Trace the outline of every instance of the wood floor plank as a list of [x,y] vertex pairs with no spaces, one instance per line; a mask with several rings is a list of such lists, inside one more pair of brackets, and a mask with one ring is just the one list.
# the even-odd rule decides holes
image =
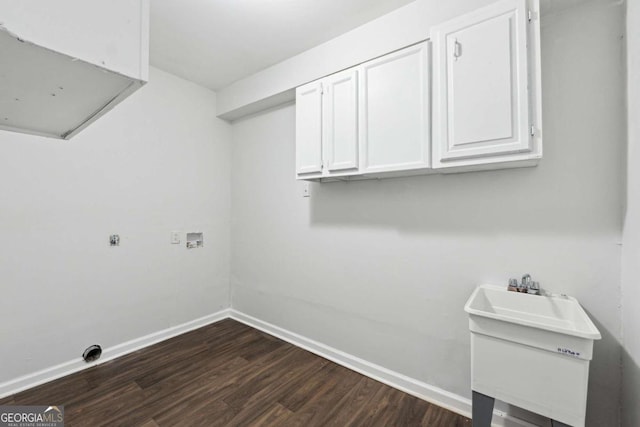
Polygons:
[[[229,343],[221,343],[219,346],[208,349],[208,354],[204,355],[197,354],[177,360],[173,363],[152,371],[136,376],[135,380],[141,387],[146,388],[162,381],[176,374],[181,375],[191,374],[197,376],[200,370],[210,370],[212,365],[220,365],[239,356],[239,350],[244,346],[250,346],[260,339],[257,335],[243,331],[243,335],[236,336]],[[203,362],[194,363],[194,356],[199,361],[205,361]]]
[[183,417],[181,414],[161,416],[158,420],[160,427],[195,427],[210,426],[216,424],[226,425],[233,416],[233,413],[224,402],[220,400],[209,402],[205,405],[199,406],[193,410],[187,410]]
[[471,420],[440,408],[434,405],[431,405],[424,415],[422,426],[431,426],[433,425],[438,426],[465,427],[471,427]]
[[338,369],[338,365],[332,364],[328,364],[319,371],[312,374],[295,392],[281,398],[279,402],[294,413],[301,409],[306,403],[315,397],[315,393],[321,386],[328,376]]
[[113,414],[116,414],[133,406],[143,405],[144,401],[140,388],[135,383],[131,382],[118,389],[94,398],[82,406],[74,405],[65,405],[65,424],[72,425],[76,424],[93,425],[105,425],[107,421],[113,418]]
[[357,383],[361,379],[361,375],[355,372],[338,365],[336,370],[332,371],[331,375],[328,375],[321,387],[316,391],[312,398],[308,401],[292,416],[286,420],[287,426],[324,426],[323,421],[328,409],[332,407],[340,401]]
[[422,425],[422,421],[426,413],[432,405],[425,401],[415,398],[407,399],[405,404],[399,406],[396,413],[396,424],[400,425],[417,426]]
[[376,393],[384,387],[383,384],[370,378],[363,376],[353,389],[348,392],[333,408],[330,408],[323,422],[327,426],[339,427],[352,425],[362,411],[366,410],[369,402]]
[[392,388],[384,386],[381,386],[368,402],[365,409],[355,416],[351,421],[351,426],[372,426],[378,418],[380,413],[383,412],[386,407],[389,403],[390,395]]
[[[235,425],[258,426],[274,426],[285,425],[284,421],[293,414],[290,410],[278,403],[275,404],[252,420],[244,424],[232,424]],[[238,422],[234,418],[233,423]]]
[[261,357],[262,355],[287,344],[285,342],[280,340],[273,337],[267,338],[266,334],[260,333],[262,339],[258,341],[255,345],[251,346],[246,346],[241,352],[242,357],[251,362],[256,359]]
[[[120,413],[113,421],[124,420],[134,424],[143,419],[151,417],[158,423],[169,423],[172,418],[179,419],[181,413],[196,412],[200,409],[196,398],[190,397],[203,392],[205,396],[213,390],[210,384],[223,383],[230,378],[237,376],[238,371],[247,367],[248,362],[239,356],[219,366],[212,367],[210,371],[198,376],[184,376],[177,374],[160,383],[143,390],[145,401],[144,407],[132,407],[129,411]],[[228,408],[226,405],[215,406],[220,410]],[[206,398],[205,403],[214,401]]]
[[409,395],[398,390],[393,389],[388,392],[388,398],[385,405],[378,408],[380,409],[377,413],[377,417],[373,419],[371,425],[375,427],[384,427],[392,425],[409,425],[403,420],[399,419],[402,413],[401,408],[413,399]]
[[[220,401],[237,390],[243,385],[249,382],[274,365],[288,363],[288,359],[294,352],[294,348],[283,346],[248,364],[241,370],[234,372],[230,375],[220,379],[214,383],[204,384],[199,387],[188,387],[181,392],[180,396],[176,402],[165,410],[161,411],[154,419],[161,424],[168,419],[188,413],[197,413],[200,408],[205,407],[211,402]],[[220,413],[225,420],[228,415],[232,418],[236,414],[231,407],[224,414]],[[214,422],[219,424],[220,418]]]
[[304,351],[295,349],[285,363],[289,366],[296,366],[296,370],[284,370],[272,369],[264,370],[263,373],[256,377],[253,381],[247,382],[235,391],[224,398],[224,400],[229,406],[240,410],[256,392],[267,389],[274,384],[278,384],[282,380],[286,381],[290,379],[300,372],[308,369],[310,364],[314,363],[314,358]]
[[394,426],[471,427],[470,420],[404,393],[236,321],[227,319],[181,335],[114,360],[0,400],[1,405],[43,405],[56,404],[65,406],[65,426],[104,426],[141,427],[192,426],[306,426]]
[[[243,387],[248,391],[250,386],[251,393],[241,394],[242,399],[238,401],[237,396],[230,396],[224,400],[238,411],[231,422],[236,425],[250,425],[265,417],[265,414],[272,411],[274,407],[284,407],[277,402],[281,398],[290,394],[299,389],[309,376],[322,369],[329,363],[327,360],[316,357],[307,352],[301,350],[300,352],[305,358],[299,361],[295,369],[289,370],[273,379],[261,387],[251,387],[252,383]],[[275,419],[281,419],[285,418],[285,413],[291,413],[288,409],[285,411],[278,411],[278,416],[270,422],[275,422]],[[229,400],[235,397],[236,398],[231,404]]]

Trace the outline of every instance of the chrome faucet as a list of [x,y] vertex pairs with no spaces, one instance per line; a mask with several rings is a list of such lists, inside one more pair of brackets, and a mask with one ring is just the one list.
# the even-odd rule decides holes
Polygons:
[[521,282],[522,283],[518,284],[517,279],[509,279],[509,290],[513,290],[522,293],[526,293],[536,295],[541,295],[541,290],[539,282],[533,281],[529,273],[522,276]]
[[527,291],[530,294],[537,295],[541,295],[541,289],[539,283],[540,282],[532,281]]

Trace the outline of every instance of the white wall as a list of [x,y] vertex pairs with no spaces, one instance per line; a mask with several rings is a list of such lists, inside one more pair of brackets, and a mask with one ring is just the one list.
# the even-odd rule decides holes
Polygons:
[[[0,382],[80,357],[86,347],[97,342],[105,348],[210,314],[229,306],[230,125],[215,118],[215,93],[153,68],[149,84],[68,142],[0,131],[0,287]],[[169,243],[171,230],[205,232],[205,248],[193,250]],[[121,235],[120,247],[109,247],[108,238],[113,232]]]
[[576,295],[602,332],[603,339],[596,343],[590,385],[588,418],[590,426],[618,425],[620,394],[620,282],[621,238],[624,173],[624,97],[623,6],[599,0],[543,17],[542,43],[545,156],[537,168],[441,176],[431,176],[343,183],[312,184],[312,198],[301,198],[302,183],[294,181],[294,107],[290,105],[233,123],[232,159],[232,305],[240,311],[409,376],[469,398],[470,394],[468,324],[462,307],[475,286],[482,283],[506,284],[508,278],[530,273],[548,290]]
[[622,268],[623,338],[624,343],[623,360],[623,378],[622,417],[623,425],[627,427],[636,427],[640,425],[640,407],[637,402],[640,395],[640,169],[640,29],[640,4],[636,1],[628,1],[627,6],[627,50],[628,118],[627,207],[624,231]]

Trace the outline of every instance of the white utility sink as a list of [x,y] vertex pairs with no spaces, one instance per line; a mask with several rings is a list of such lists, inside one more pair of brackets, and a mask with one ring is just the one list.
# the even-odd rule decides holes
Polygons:
[[564,296],[542,296],[507,291],[506,287],[483,285],[475,290],[464,307],[469,316],[469,325],[471,333],[472,385],[473,391],[520,407],[572,426],[584,426],[585,418],[589,363],[592,357],[593,341],[602,338],[598,330],[575,298]]

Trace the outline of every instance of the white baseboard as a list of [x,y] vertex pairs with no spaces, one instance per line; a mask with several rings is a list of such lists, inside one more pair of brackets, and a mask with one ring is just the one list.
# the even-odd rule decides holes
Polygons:
[[[402,391],[439,406],[467,417],[471,418],[471,400],[383,367],[344,352],[256,318],[231,308],[229,316],[233,319],[260,330],[350,369]],[[496,427],[537,427],[536,425],[509,415],[501,411],[495,410],[492,425]]]
[[127,354],[187,332],[230,317],[230,309],[225,309],[218,312],[175,326],[104,349],[101,357],[98,361],[91,363],[85,363],[81,357],[23,376],[16,378],[0,384],[0,398],[8,396],[91,367],[104,363]]

